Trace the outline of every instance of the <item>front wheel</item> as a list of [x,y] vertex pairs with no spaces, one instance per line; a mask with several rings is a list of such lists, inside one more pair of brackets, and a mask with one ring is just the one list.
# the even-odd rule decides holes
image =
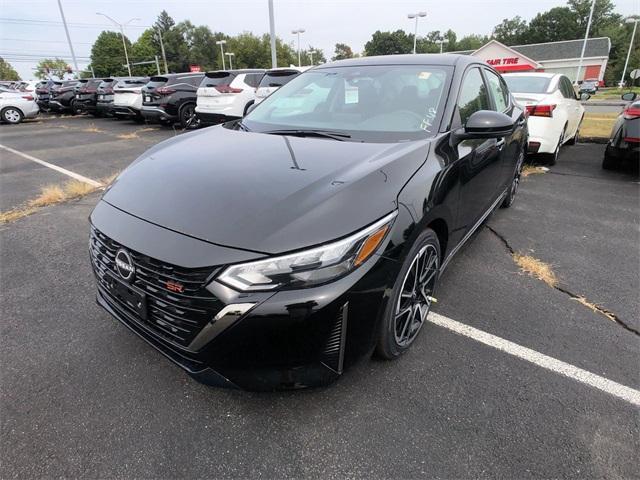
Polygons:
[[440,245],[436,233],[430,229],[425,229],[417,238],[405,260],[396,281],[390,298],[381,321],[376,352],[380,357],[389,360],[395,359],[408,350],[418,335],[428,315],[439,274],[440,258]]
[[10,124],[19,124],[23,120],[23,116],[22,112],[18,109],[13,107],[7,107],[0,112],[0,116],[2,121]]
[[195,105],[191,104],[186,104],[188,105],[183,106],[180,112],[180,124],[183,129],[197,128],[200,122],[196,115],[195,109]]
[[501,208],[509,208],[513,203],[518,190],[524,163],[525,153],[524,155],[524,148],[520,153],[517,161],[513,179],[508,191],[508,192],[501,205]]

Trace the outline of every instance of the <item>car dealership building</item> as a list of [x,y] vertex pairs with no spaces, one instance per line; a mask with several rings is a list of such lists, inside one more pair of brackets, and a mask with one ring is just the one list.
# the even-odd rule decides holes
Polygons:
[[[502,73],[510,72],[539,71],[565,74],[571,81],[575,81],[584,39],[575,40],[511,46],[507,46],[495,40],[490,41],[475,51],[469,50],[450,53],[467,54],[479,57]],[[602,85],[611,47],[610,39],[606,37],[588,38],[583,59],[580,81],[587,79],[598,79]]]

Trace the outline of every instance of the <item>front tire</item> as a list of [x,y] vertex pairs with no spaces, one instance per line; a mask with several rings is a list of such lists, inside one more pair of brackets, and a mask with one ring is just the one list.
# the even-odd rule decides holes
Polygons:
[[0,113],[0,117],[3,122],[10,124],[17,124],[21,123],[24,117],[23,113],[18,109],[14,107],[5,107]]
[[386,307],[381,322],[376,351],[377,355],[384,359],[391,360],[397,358],[407,351],[417,337],[428,315],[439,274],[441,253],[439,240],[435,232],[430,229],[425,229],[415,241],[408,254],[398,275],[389,301]]
[[180,124],[183,129],[197,128],[200,122],[196,115],[195,108],[195,104],[187,104],[182,107],[180,111]]
[[508,191],[507,195],[504,199],[501,205],[501,208],[509,208],[513,203],[518,190],[522,172],[524,161],[525,156],[524,149],[522,149],[519,155],[516,166],[513,179]]

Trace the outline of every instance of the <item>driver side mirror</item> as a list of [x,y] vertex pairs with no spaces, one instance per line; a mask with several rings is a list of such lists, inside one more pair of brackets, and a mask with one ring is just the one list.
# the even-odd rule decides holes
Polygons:
[[472,114],[468,119],[464,127],[456,131],[455,135],[459,140],[472,139],[482,139],[497,138],[509,135],[513,132],[514,126],[514,122],[511,117],[503,113],[487,110],[481,110]]
[[635,92],[627,92],[621,96],[622,100],[629,101],[633,101],[636,99],[637,95]]

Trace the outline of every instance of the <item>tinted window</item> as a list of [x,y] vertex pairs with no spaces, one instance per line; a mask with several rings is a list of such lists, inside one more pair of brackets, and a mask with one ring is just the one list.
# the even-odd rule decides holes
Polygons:
[[477,111],[490,109],[488,93],[480,72],[479,68],[472,68],[467,74],[464,79],[461,89],[458,101],[458,106],[461,122],[464,125],[470,116]]
[[157,76],[153,77],[152,76],[150,80],[146,85],[147,88],[152,89],[158,88],[166,85],[169,80],[167,77]]
[[551,79],[551,77],[508,75],[504,75],[504,79],[510,91],[516,93],[546,93]]
[[262,73],[255,73],[251,74],[246,74],[244,82],[249,85],[255,88],[257,88],[263,75]]
[[489,87],[495,103],[497,111],[501,112],[505,111],[509,104],[509,96],[507,88],[503,81],[496,74],[489,70],[485,70],[486,75]]
[[562,77],[561,79],[561,83],[562,83],[564,87],[564,91],[563,93],[566,98],[568,98],[575,99],[576,97],[575,92],[572,85],[570,80],[566,77]]
[[276,129],[315,129],[345,132],[358,141],[397,141],[422,138],[436,133],[441,115],[450,69],[446,67],[407,65],[399,65],[392,68],[385,66],[360,66],[333,68],[323,68],[309,71],[297,76],[258,105],[243,121],[250,130],[265,131]]
[[210,72],[205,75],[200,84],[200,87],[215,87],[221,85],[228,85],[232,82],[236,75],[226,72]]
[[300,72],[293,70],[288,70],[286,71],[277,71],[267,72],[262,78],[260,82],[259,87],[280,87],[284,85],[297,76]]

